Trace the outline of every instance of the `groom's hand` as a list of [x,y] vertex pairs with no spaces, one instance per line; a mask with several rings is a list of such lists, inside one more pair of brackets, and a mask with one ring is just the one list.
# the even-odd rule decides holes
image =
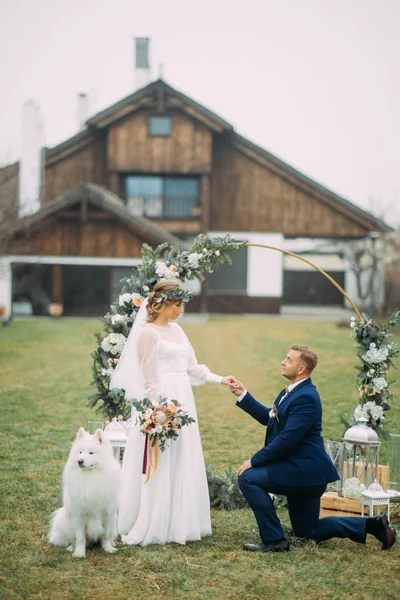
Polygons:
[[252,468],[251,460],[249,459],[248,459],[240,466],[238,472],[238,476],[239,476],[244,472],[249,469]]
[[235,382],[231,384],[230,385],[230,390],[234,395],[238,397],[244,393],[245,389],[244,385],[239,381],[237,380],[235,380]]

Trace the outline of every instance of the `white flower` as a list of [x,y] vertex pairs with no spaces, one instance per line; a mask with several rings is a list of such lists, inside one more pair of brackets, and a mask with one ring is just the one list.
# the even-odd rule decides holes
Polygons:
[[219,257],[220,256],[220,252],[221,251],[217,250],[215,251],[215,255]]
[[359,405],[355,408],[354,413],[354,417],[355,421],[359,421],[360,418],[365,417],[365,414],[361,405]]
[[370,369],[368,372],[368,375],[373,376],[375,372],[375,371],[374,369]]
[[155,430],[157,433],[161,433],[163,430],[162,426],[160,425],[156,425]]
[[149,292],[149,287],[147,286],[143,286],[143,291],[147,293]]
[[350,326],[353,330],[356,326],[356,322],[355,321],[352,321],[350,322]]
[[200,255],[196,253],[192,253],[188,255],[188,262],[190,266],[192,269],[196,269],[199,267],[199,263]]
[[119,323],[123,324],[126,322],[127,318],[127,316],[125,315],[116,314],[111,317],[111,322],[114,326],[115,325]]
[[376,421],[381,420],[381,421],[384,420],[385,417],[383,415],[383,409],[381,406],[377,406],[372,409],[371,410],[370,412],[372,419]]
[[372,342],[369,347],[371,348],[375,348],[376,346],[376,344]]
[[375,388],[378,393],[382,392],[384,389],[388,387],[388,383],[386,381],[384,377],[379,377],[374,379],[373,380],[373,384]]
[[113,369],[111,368],[107,368],[109,369],[102,368],[101,373],[102,376],[104,377],[108,376],[110,378],[113,373]]
[[132,298],[132,294],[128,293],[126,293],[119,296],[119,306],[124,306],[126,302],[127,303],[129,304],[131,302]]
[[103,339],[101,343],[101,347],[104,351],[113,355],[120,355],[122,352],[126,342],[126,339],[124,335],[119,333],[111,333]]
[[384,419],[383,414],[383,408],[372,401],[368,401],[368,402],[364,404],[363,410],[365,415],[367,419],[371,418],[376,421]]
[[388,351],[386,347],[381,348],[377,349],[374,344],[370,344],[370,348],[361,358],[368,364],[377,364],[385,362],[388,356]]
[[156,264],[156,271],[157,275],[161,278],[170,279],[177,279],[175,278],[180,276],[178,271],[172,271],[165,263],[161,261],[157,261]]
[[343,485],[343,496],[347,498],[354,499],[361,499],[362,490],[361,486],[360,481],[357,477],[351,477],[346,480]]

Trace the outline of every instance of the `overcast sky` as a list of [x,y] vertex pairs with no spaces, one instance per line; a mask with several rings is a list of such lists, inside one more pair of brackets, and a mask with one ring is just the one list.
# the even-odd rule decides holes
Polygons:
[[89,92],[92,114],[134,91],[133,36],[151,37],[152,78],[157,78],[159,62],[163,64],[163,76],[167,82],[217,113],[232,124],[237,131],[324,185],[366,209],[382,215],[391,222],[391,209],[400,204],[400,0],[5,0],[0,1],[0,165],[16,160],[20,155],[22,104],[31,98],[39,105],[45,121],[45,143],[49,148],[77,132],[77,97],[79,92]]

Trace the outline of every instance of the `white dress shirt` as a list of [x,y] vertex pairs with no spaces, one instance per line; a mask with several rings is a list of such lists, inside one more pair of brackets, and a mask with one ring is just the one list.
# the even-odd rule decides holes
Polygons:
[[[309,378],[307,377],[289,385],[286,392],[282,397],[279,402],[278,407],[284,399],[285,399],[289,392],[290,392],[298,385],[302,382]],[[247,393],[247,389],[237,398],[237,402],[240,402],[244,397]]]

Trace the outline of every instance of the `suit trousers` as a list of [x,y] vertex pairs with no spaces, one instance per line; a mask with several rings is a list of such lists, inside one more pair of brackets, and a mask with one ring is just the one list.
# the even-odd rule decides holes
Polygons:
[[333,517],[319,518],[320,506],[320,498],[326,489],[326,485],[310,487],[296,487],[276,484],[271,481],[267,466],[250,468],[239,476],[238,481],[240,489],[254,513],[258,526],[261,539],[264,544],[272,543],[285,537],[284,533],[273,503],[269,493],[287,496],[289,516],[295,536],[311,539],[319,542],[336,537],[341,538],[348,538],[355,542],[365,543],[366,537],[366,519],[359,517]]

